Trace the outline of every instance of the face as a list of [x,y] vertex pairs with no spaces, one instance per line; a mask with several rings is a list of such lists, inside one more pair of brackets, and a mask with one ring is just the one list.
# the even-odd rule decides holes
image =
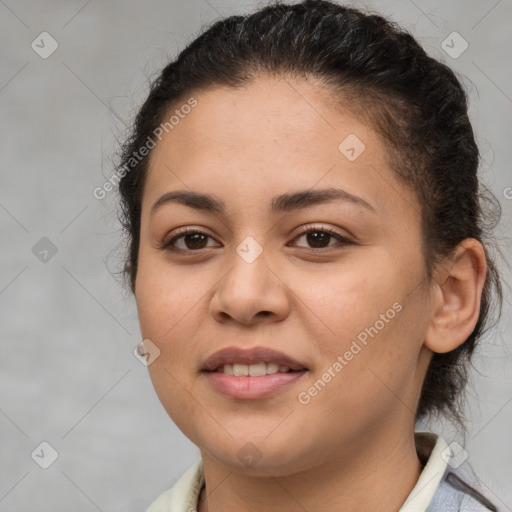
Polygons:
[[[414,413],[429,358],[424,342],[429,296],[421,247],[420,206],[414,193],[397,181],[388,163],[385,143],[372,128],[340,108],[334,108],[328,94],[311,83],[262,78],[242,90],[222,89],[205,91],[193,96],[198,104],[162,137],[152,152],[142,203],[139,261],[135,292],[142,335],[161,352],[148,368],[159,399],[174,422],[205,456],[225,466],[249,469],[243,455],[250,450],[260,459],[259,468],[272,468],[274,474],[285,474],[339,459],[370,443],[388,441],[414,427]],[[202,370],[207,359],[218,350],[233,346],[243,349],[265,347],[280,351],[307,369],[292,377],[280,374],[273,382],[287,382],[256,396],[225,394],[214,385],[215,377]],[[153,207],[163,195],[176,190],[210,195],[224,204],[217,211],[171,199]],[[327,200],[311,195],[327,189],[342,191]],[[282,199],[300,191],[310,193],[291,200]],[[229,380],[266,377],[223,377]]]

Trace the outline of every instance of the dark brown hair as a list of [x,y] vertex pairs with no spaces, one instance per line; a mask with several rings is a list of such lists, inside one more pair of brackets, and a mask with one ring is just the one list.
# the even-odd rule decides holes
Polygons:
[[[498,271],[489,251],[492,230],[499,220],[502,211],[486,210],[485,206],[500,205],[491,193],[478,180],[479,153],[468,116],[467,95],[451,69],[428,55],[409,33],[384,17],[322,0],[307,0],[294,5],[270,4],[247,16],[233,16],[216,22],[186,47],[175,60],[169,63],[152,83],[149,95],[136,116],[132,134],[122,147],[120,168],[126,167],[135,152],[142,147],[168,115],[172,107],[192,93],[218,86],[243,87],[259,76],[276,76],[312,79],[342,105],[357,110],[386,141],[391,165],[399,178],[417,193],[422,209],[423,250],[428,279],[432,278],[436,264],[451,255],[458,244],[466,238],[475,238],[485,245],[488,270],[482,297],[480,315],[474,331],[460,347],[448,353],[434,355],[425,379],[416,418],[421,419],[429,413],[445,413],[463,427],[463,409],[460,399],[468,378],[467,370],[472,354],[488,323],[494,296],[501,315],[502,288]],[[127,238],[127,254],[124,272],[133,293],[137,270],[140,228],[141,204],[149,155],[137,162],[122,178],[119,185],[121,211],[120,219]]]

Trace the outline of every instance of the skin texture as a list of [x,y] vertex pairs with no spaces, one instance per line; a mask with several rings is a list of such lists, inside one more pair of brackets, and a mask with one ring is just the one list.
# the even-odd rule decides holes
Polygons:
[[[462,242],[453,259],[440,266],[434,281],[428,283],[421,249],[420,206],[414,192],[400,183],[390,168],[383,138],[344,109],[335,109],[328,96],[312,83],[264,77],[239,90],[225,88],[198,92],[197,105],[153,150],[142,205],[139,262],[135,293],[143,339],[152,340],[161,354],[148,368],[159,399],[174,422],[202,452],[207,492],[200,495],[199,512],[310,510],[315,512],[368,510],[395,511],[404,503],[422,471],[414,447],[415,410],[432,351],[447,352],[461,345],[476,325],[486,267],[482,245],[472,239]],[[298,381],[272,396],[256,400],[238,400],[216,393],[200,370],[208,355],[233,344],[241,347],[268,346],[289,354],[310,369]],[[350,202],[331,202],[275,216],[269,209],[271,197],[292,191],[337,187],[363,198],[374,207],[375,213]],[[357,335],[377,322],[396,302],[403,307],[307,405],[298,402],[298,393],[308,390],[351,346]],[[150,216],[150,208],[163,193],[181,189],[213,194],[226,202],[225,214],[202,212],[177,203],[167,203]],[[199,246],[184,237],[174,243],[182,253],[161,249],[162,243],[186,225],[210,236]],[[314,240],[298,233],[300,227],[329,228],[354,243],[342,246],[334,236],[315,247]],[[355,134],[367,147],[355,161],[349,161],[337,147],[350,134]],[[248,264],[235,250],[250,235],[264,250],[254,262]],[[237,454],[250,441],[262,458],[250,468]]]

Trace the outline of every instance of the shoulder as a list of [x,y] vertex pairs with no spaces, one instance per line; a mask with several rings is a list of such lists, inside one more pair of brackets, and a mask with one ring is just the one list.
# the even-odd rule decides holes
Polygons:
[[426,512],[498,512],[497,508],[485,494],[482,483],[478,478],[467,460],[467,454],[458,443],[454,443],[448,447],[442,438],[438,436],[438,445],[446,448],[441,452],[432,451],[432,456],[441,456],[445,463],[442,477]]
[[433,499],[426,512],[442,512],[446,511],[469,512],[497,512],[498,508],[485,495],[481,484],[467,463],[463,470],[448,467],[446,472]]
[[467,452],[457,443],[453,443],[449,446],[443,438],[431,432],[415,432],[415,441],[418,458],[423,466],[423,470],[413,490],[399,512],[498,512],[497,507],[486,497],[486,493],[467,460]]

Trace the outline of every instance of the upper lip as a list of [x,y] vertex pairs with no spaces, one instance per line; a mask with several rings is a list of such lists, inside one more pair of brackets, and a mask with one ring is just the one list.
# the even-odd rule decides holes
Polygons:
[[281,352],[270,348],[261,346],[245,349],[234,346],[222,349],[209,356],[204,363],[202,371],[214,371],[218,368],[226,364],[244,364],[248,365],[262,362],[269,363],[274,363],[279,365],[286,366],[293,370],[304,370],[308,369],[304,365]]

